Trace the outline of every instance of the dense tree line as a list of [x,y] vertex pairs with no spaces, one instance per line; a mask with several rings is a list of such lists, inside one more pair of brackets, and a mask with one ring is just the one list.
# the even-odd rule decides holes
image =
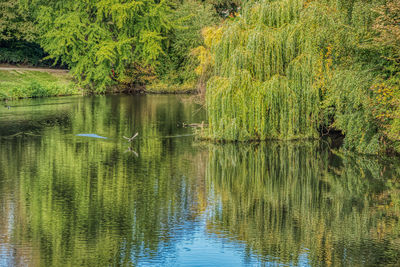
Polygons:
[[130,1],[111,0],[87,1],[7,0],[0,0],[0,33],[1,51],[0,62],[7,63],[47,64],[54,63],[70,68],[81,86],[91,91],[103,92],[113,84],[125,84],[131,86],[145,83],[155,78],[163,78],[176,83],[196,79],[193,69],[190,65],[196,64],[196,59],[190,55],[191,49],[202,44],[201,28],[219,23],[220,17],[218,11],[224,16],[222,9],[233,8],[220,1],[211,3],[192,0],[178,1],[172,0],[156,1],[152,0]]

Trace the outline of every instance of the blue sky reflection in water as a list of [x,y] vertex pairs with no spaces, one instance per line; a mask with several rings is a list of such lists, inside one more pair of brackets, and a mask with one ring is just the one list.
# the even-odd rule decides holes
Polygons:
[[[394,159],[380,159],[357,156],[346,156],[329,150],[326,142],[303,142],[248,144],[213,144],[195,141],[191,129],[181,127],[182,123],[201,123],[205,118],[205,111],[188,96],[95,96],[24,100],[13,103],[13,109],[0,110],[0,266],[260,266],[353,266],[397,264],[400,257],[400,184],[399,180],[400,164]],[[129,144],[122,136],[131,136],[137,132],[139,136]],[[91,138],[80,134],[87,134],[106,138]]]

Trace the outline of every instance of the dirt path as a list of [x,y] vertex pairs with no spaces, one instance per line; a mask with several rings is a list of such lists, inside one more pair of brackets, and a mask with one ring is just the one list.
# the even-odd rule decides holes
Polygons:
[[58,69],[43,68],[27,67],[22,67],[8,66],[0,65],[0,72],[1,70],[10,71],[35,71],[53,73],[66,73],[70,72],[68,70]]

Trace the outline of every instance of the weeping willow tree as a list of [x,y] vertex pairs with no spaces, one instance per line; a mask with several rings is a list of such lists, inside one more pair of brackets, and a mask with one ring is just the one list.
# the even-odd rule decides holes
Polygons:
[[321,84],[329,62],[326,57],[329,37],[329,32],[320,30],[334,24],[335,17],[328,13],[328,7],[318,3],[308,3],[302,0],[283,0],[275,1],[263,0],[246,4],[240,17],[224,26],[220,40],[212,48],[215,67],[215,76],[210,79],[207,88],[207,104],[210,126],[209,130],[210,137],[214,139],[237,140],[247,140],[251,139],[262,140],[272,138],[286,139],[301,138],[314,138],[318,136],[318,129],[321,123],[320,112],[320,102],[323,92]]
[[[335,0],[331,1],[323,0],[308,1],[302,0],[263,0],[246,2],[240,16],[227,22],[213,33],[218,35],[214,37],[209,46],[210,61],[215,71],[207,86],[207,104],[210,126],[206,137],[213,139],[232,140],[249,140],[315,138],[319,136],[321,130],[339,130],[345,135],[344,148],[362,153],[374,154],[394,148],[398,151],[397,124],[399,106],[398,95],[398,65],[392,63],[397,54],[392,42],[395,38],[393,33],[400,29],[396,20],[390,18],[397,18],[396,2],[379,0]],[[390,27],[391,37],[383,38],[387,34]]]

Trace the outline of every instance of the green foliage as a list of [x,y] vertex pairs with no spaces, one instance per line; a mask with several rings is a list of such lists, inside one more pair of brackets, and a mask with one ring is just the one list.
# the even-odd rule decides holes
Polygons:
[[[202,45],[201,28],[216,24],[219,19],[214,7],[210,4],[192,0],[178,4],[168,0],[160,1],[149,0],[135,1],[110,0],[94,1],[74,1],[14,0],[0,0],[0,42],[9,42],[1,50],[0,63],[42,65],[54,61],[69,68],[80,85],[90,91],[103,92],[112,85],[119,84],[129,87],[146,84],[154,80],[154,75],[167,84],[190,84],[194,87],[197,77],[194,71],[197,61],[190,53],[193,48]],[[38,42],[45,52],[36,49],[35,45],[25,41]],[[40,61],[46,56],[46,61]],[[141,74],[139,69],[144,70]]]
[[[398,96],[399,87],[398,78],[399,69],[396,61],[397,39],[396,35],[400,28],[395,19],[399,10],[394,0],[379,8],[386,1],[330,1],[320,0],[310,1],[280,0],[278,1],[250,1],[245,5],[239,18],[225,23],[221,40],[212,46],[211,50],[215,73],[208,83],[207,99],[210,127],[206,137],[213,139],[236,140],[262,140],[272,138],[286,139],[297,138],[318,137],[320,129],[331,130],[340,130],[345,136],[344,148],[362,153],[375,154],[396,145],[400,139],[396,133],[400,112]],[[376,100],[382,98],[374,88],[381,87],[382,80],[391,91],[391,98],[382,103]]]
[[36,42],[37,37],[37,30],[32,13],[25,9],[24,9],[19,0],[0,0],[0,63],[17,64],[42,65],[41,59],[46,56],[44,52]]
[[334,129],[340,129],[345,136],[344,145],[344,149],[353,150],[361,153],[374,154],[381,150],[380,143],[382,134],[378,130],[378,126],[371,110],[370,99],[372,96],[372,92],[369,88],[374,80],[374,75],[370,72],[361,70],[361,68],[356,68],[356,70],[339,70],[335,71],[333,76],[329,82],[326,97],[324,100],[327,105],[325,111],[329,113],[329,116],[334,118],[333,123],[330,127]]
[[373,28],[377,33],[372,42],[372,47],[379,51],[384,62],[380,65],[382,69],[378,81],[372,86],[374,93],[373,102],[373,113],[379,125],[382,129],[382,133],[385,139],[385,143],[389,143],[388,147],[394,147],[395,152],[400,152],[400,1],[396,0],[387,1],[385,5],[381,5],[374,9],[378,15],[373,24]]
[[169,43],[166,53],[160,60],[162,62],[157,69],[157,73],[160,79],[165,83],[175,85],[186,83],[187,84],[192,84],[192,90],[195,86],[197,76],[194,70],[198,64],[197,60],[191,53],[193,49],[204,44],[201,32],[203,28],[217,24],[219,19],[212,5],[194,0],[186,0],[181,4],[177,5],[173,15],[174,20],[180,23],[178,26],[174,28],[168,37]]
[[[171,0],[157,1],[153,0],[129,1],[118,0],[82,1],[5,0],[0,0],[0,41],[10,41],[5,50],[2,46],[0,62],[37,65],[43,63],[39,60],[45,57],[54,61],[70,68],[81,86],[90,91],[103,92],[112,85],[119,84],[129,87],[151,82],[154,76],[169,84],[190,84],[195,85],[197,76],[194,71],[197,61],[190,53],[193,48],[202,45],[201,28],[216,24],[219,19],[213,5],[194,0],[190,0],[177,3]],[[28,50],[21,48],[21,41],[38,42],[47,54],[36,49]],[[138,64],[145,73],[138,73]],[[24,47],[30,47],[31,43],[24,43]]]
[[24,9],[19,0],[0,0],[0,41],[5,40],[24,41],[33,42],[36,38],[36,29],[35,25],[34,20],[31,13]]
[[[152,0],[132,1],[117,1],[113,0],[91,1],[55,1],[50,4],[46,1],[34,1],[40,37],[40,44],[49,55],[49,57],[68,65],[81,85],[93,91],[102,92],[110,85],[114,84],[116,79],[124,79],[127,67],[134,63],[155,65],[159,56],[163,53],[163,44],[166,35],[171,29],[173,25],[169,15],[171,9],[166,1],[157,2]],[[113,74],[113,70],[116,74],[117,78]]]
[[51,61],[47,61],[43,60],[46,55],[42,48],[38,44],[34,43],[23,42],[17,41],[0,41],[0,63],[13,64],[21,64],[26,65],[37,66],[52,65]]
[[396,28],[400,31],[400,25],[394,25],[393,21],[388,22],[382,10],[395,12],[391,6],[395,1],[388,1],[383,7],[384,1],[354,1],[346,7],[350,18],[347,26],[353,30],[340,34],[347,38],[347,50],[335,56],[342,60],[336,63],[337,69],[334,73],[328,87],[330,92],[327,96],[325,103],[335,99],[333,104],[335,115],[335,121],[331,126],[341,130],[345,135],[345,148],[364,153],[377,153],[381,151],[397,149],[399,139],[391,125],[395,125],[398,117],[399,103],[398,93],[400,88],[396,78],[400,69],[396,66],[396,62],[392,60],[396,53],[390,45],[394,43],[395,35],[387,36],[388,26],[395,34]]
[[[0,62],[38,64],[47,63],[39,59],[45,54],[31,42],[38,41],[50,58],[71,68],[71,72],[82,87],[94,92],[103,92],[113,85],[121,84],[130,89],[152,83],[152,91],[178,91],[177,88],[189,89],[204,87],[208,80],[207,105],[209,113],[210,127],[206,137],[221,140],[250,140],[312,138],[320,137],[321,131],[339,130],[346,136],[344,148],[358,152],[375,154],[386,149],[400,151],[400,47],[399,0],[325,0],[197,1],[112,0],[88,1],[0,0]],[[219,18],[230,16],[218,27]]]
[[152,83],[148,85],[146,85],[146,92],[149,93],[173,94],[184,94],[195,93],[196,91],[196,85],[192,83],[188,82],[183,83],[181,84],[177,84],[165,83],[161,81],[157,81]]
[[328,8],[317,4],[311,4],[305,8],[303,1],[299,0],[285,0],[281,1],[272,1],[250,2],[244,8],[241,17],[232,22],[227,22],[223,29],[223,34],[221,40],[212,49],[215,62],[215,76],[207,84],[207,104],[210,126],[210,138],[214,139],[237,140],[263,140],[273,138],[285,139],[300,138],[314,138],[318,136],[321,91],[317,79],[323,65],[323,59],[320,54],[320,47],[326,47],[331,31],[322,30],[335,23],[335,17],[328,13]]
[[389,49],[389,53],[385,58],[389,60],[395,65],[397,65],[399,71],[400,65],[400,0],[391,0],[386,3],[386,5],[382,5],[377,8],[376,11],[379,14],[374,23],[374,29],[379,33],[375,40],[376,44],[381,44],[384,48]]
[[246,1],[238,0],[206,0],[205,2],[213,5],[219,15],[220,16],[225,18],[229,16],[234,16],[240,9],[241,4]]

